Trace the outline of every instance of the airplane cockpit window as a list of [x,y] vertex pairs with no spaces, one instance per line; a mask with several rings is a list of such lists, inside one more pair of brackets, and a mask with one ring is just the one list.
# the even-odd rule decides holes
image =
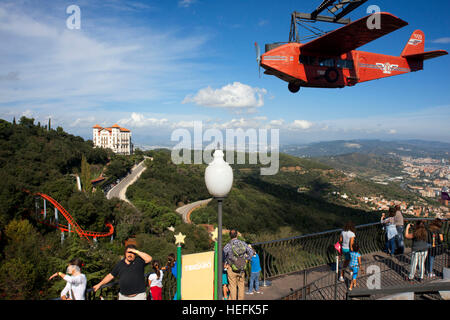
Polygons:
[[304,65],[314,65],[315,63],[315,57],[309,56],[300,55],[299,60],[300,63]]
[[319,66],[330,67],[334,67],[335,65],[335,60],[333,59],[326,58],[328,59],[319,59]]
[[339,68],[353,69],[354,68],[353,61],[351,60],[344,60],[338,59],[336,62],[336,66]]

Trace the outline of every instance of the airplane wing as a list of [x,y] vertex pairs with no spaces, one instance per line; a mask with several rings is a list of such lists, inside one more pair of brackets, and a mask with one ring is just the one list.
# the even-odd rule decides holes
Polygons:
[[[301,51],[307,53],[328,55],[331,56],[337,56],[356,49],[368,43],[407,25],[408,23],[389,13],[377,13],[355,21],[301,46]],[[375,21],[377,14],[380,15],[380,28],[368,29],[372,21]]]

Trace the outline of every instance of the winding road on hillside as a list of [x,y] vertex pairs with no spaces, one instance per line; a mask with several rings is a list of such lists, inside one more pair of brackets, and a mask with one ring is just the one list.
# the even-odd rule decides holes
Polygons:
[[176,209],[176,212],[180,214],[181,215],[184,222],[189,224],[192,223],[190,219],[190,214],[196,209],[200,207],[206,206],[212,199],[213,198],[208,198],[210,199],[201,200],[185,205]]
[[133,205],[126,197],[126,191],[128,187],[134,183],[147,168],[144,163],[148,159],[153,159],[149,157],[143,157],[145,159],[131,169],[131,173],[121,180],[118,184],[108,191],[107,196],[106,194],[107,199],[111,199],[115,197],[127,202],[132,205]]
[[[133,205],[126,197],[126,191],[128,187],[134,183],[147,168],[144,163],[146,159],[153,159],[149,157],[145,157],[145,159],[131,169],[131,173],[128,175],[109,191],[106,195],[107,199],[111,199],[115,197],[127,202],[132,205]],[[201,200],[185,205],[176,209],[176,212],[180,214],[184,222],[190,224],[190,215],[194,210],[207,205],[213,198],[208,198],[210,199]]]

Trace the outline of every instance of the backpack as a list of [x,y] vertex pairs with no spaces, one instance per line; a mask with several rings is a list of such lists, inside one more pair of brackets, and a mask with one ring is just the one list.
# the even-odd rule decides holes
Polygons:
[[439,232],[430,232],[431,238],[431,242],[429,245],[431,250],[429,252],[431,256],[441,255],[443,252],[442,247],[443,247],[439,236]]
[[231,244],[231,252],[232,254],[230,260],[231,264],[230,264],[233,271],[236,272],[243,272],[245,268],[246,264],[245,254],[247,249],[246,245],[243,242],[239,241],[233,241]]

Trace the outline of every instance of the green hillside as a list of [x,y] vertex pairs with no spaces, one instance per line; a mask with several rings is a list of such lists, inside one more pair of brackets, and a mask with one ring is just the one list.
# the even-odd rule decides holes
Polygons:
[[402,168],[400,160],[395,157],[383,156],[372,154],[353,153],[349,154],[335,156],[315,158],[315,160],[340,170],[348,172],[353,172],[362,177],[372,177],[378,175],[385,174],[393,176],[401,175]]
[[[154,259],[164,261],[169,253],[177,252],[174,242],[174,233],[163,228],[155,222],[154,218],[117,199],[107,200],[104,194],[98,188],[95,193],[89,182],[104,171],[107,180],[112,181],[126,173],[134,163],[136,157],[118,156],[105,150],[93,148],[92,143],[67,133],[61,128],[52,129],[34,123],[34,119],[22,117],[17,123],[11,123],[0,119],[0,179],[2,183],[0,190],[0,271],[0,300],[22,299],[33,300],[57,298],[64,286],[64,281],[48,281],[49,276],[58,271],[65,271],[68,261],[74,258],[80,258],[85,264],[83,271],[87,276],[89,289],[110,272],[123,253],[123,242],[131,236],[135,236],[141,250],[150,253]],[[60,230],[39,223],[36,219],[34,197],[25,191],[47,193],[64,207],[84,230],[105,232],[105,222],[112,222],[115,228],[114,240],[108,239],[99,239],[98,243],[89,242],[73,234],[66,234],[62,244]],[[204,228],[182,224],[178,216],[172,211],[170,217],[175,216],[176,231],[187,235],[184,253],[190,253],[210,250],[212,246]],[[77,191],[75,174],[80,175],[84,191]],[[53,213],[53,208],[48,207],[50,217]],[[150,265],[146,271],[150,271]]]
[[[274,176],[260,176],[260,165],[232,165],[234,172],[234,184],[231,192],[224,202],[224,210],[223,223],[225,228],[236,228],[245,235],[258,239],[269,232],[274,236],[288,230],[292,234],[311,233],[340,227],[348,220],[352,220],[357,224],[372,222],[379,220],[378,215],[338,204],[328,195],[337,188],[332,184],[336,180],[346,178],[344,175],[321,163],[280,153],[280,171]],[[154,158],[153,162],[148,161],[148,169],[135,184],[128,188],[127,197],[141,210],[163,206],[167,212],[181,205],[210,197],[204,184],[204,171],[207,165],[174,165],[170,160],[170,152],[166,150],[159,150],[148,153]],[[216,201],[212,201],[206,208],[197,210],[190,216],[195,224],[209,223],[214,225],[217,221]],[[299,186],[306,188],[307,192],[298,193]]]

